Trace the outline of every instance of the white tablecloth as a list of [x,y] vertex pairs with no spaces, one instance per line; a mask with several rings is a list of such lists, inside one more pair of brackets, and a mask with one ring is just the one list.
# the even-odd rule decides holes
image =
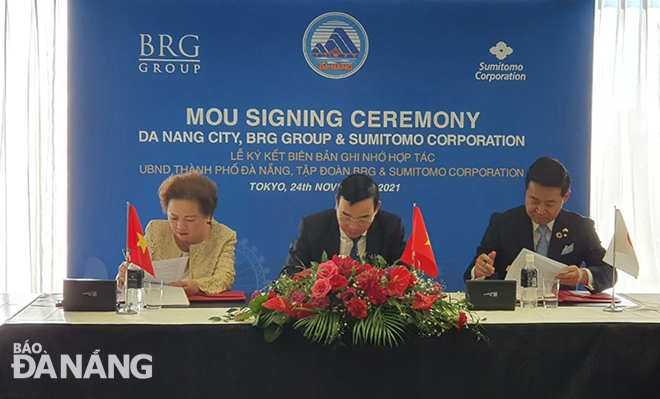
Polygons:
[[[64,312],[61,308],[57,308],[43,296],[6,321],[9,324],[47,323],[52,324],[139,324],[188,325],[213,324],[221,325],[234,324],[250,324],[250,322],[213,323],[209,318],[215,316],[224,316],[227,312],[227,308],[163,308],[159,310],[144,310],[136,315],[120,315],[113,312]],[[519,324],[542,323],[660,323],[660,312],[653,307],[640,307],[632,306],[641,298],[645,304],[660,303],[660,294],[646,294],[645,296],[625,295],[630,301],[623,301],[628,305],[622,313],[609,313],[601,310],[607,305],[603,304],[584,306],[561,306],[555,309],[548,309],[541,307],[534,309],[525,309],[517,307],[514,311],[480,311],[475,313],[483,324]],[[453,298],[461,298],[461,294],[449,294]]]

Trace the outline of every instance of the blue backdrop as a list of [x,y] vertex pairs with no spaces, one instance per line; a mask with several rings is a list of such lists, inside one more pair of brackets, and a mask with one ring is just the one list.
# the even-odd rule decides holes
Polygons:
[[524,171],[539,155],[558,157],[573,176],[573,193],[567,207],[585,214],[588,210],[593,2],[580,0],[480,1],[226,1],[70,0],[69,9],[69,277],[114,277],[125,244],[126,200],[135,205],[143,222],[164,217],[156,194],[165,176],[194,168],[205,173],[219,185],[219,207],[214,217],[238,232],[236,289],[248,291],[261,287],[278,275],[302,216],[334,206],[334,187],[349,171],[366,171],[382,186],[383,208],[402,216],[410,233],[413,202],[422,209],[440,271],[449,290],[462,290],[461,275],[475,251],[492,212],[520,205],[524,199]]

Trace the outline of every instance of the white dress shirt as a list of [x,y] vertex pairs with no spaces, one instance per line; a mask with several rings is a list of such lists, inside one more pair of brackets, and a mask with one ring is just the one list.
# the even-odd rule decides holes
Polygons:
[[[339,255],[350,256],[351,251],[353,247],[353,240],[346,235],[343,230],[339,226],[340,234],[340,251]],[[366,240],[367,232],[365,231],[360,238],[358,242],[358,254],[361,258],[366,252]],[[332,256],[332,253],[327,255]]]

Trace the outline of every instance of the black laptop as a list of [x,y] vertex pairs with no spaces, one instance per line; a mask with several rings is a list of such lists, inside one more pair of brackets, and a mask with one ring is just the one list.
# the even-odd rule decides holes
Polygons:
[[473,310],[515,310],[516,298],[516,288],[517,282],[514,280],[469,280],[465,282],[466,284],[466,296],[468,300],[473,306]]
[[115,280],[81,279],[72,279],[66,278],[63,283],[63,300],[62,305],[64,311],[116,311],[116,295],[117,289]]

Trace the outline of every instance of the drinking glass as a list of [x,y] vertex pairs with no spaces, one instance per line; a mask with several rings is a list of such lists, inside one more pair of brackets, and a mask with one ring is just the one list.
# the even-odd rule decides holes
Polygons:
[[558,298],[560,286],[559,279],[543,279],[543,303],[545,308],[558,308]]
[[157,310],[161,309],[162,305],[163,291],[163,280],[161,279],[155,282],[151,281],[146,282],[146,308],[149,310]]

